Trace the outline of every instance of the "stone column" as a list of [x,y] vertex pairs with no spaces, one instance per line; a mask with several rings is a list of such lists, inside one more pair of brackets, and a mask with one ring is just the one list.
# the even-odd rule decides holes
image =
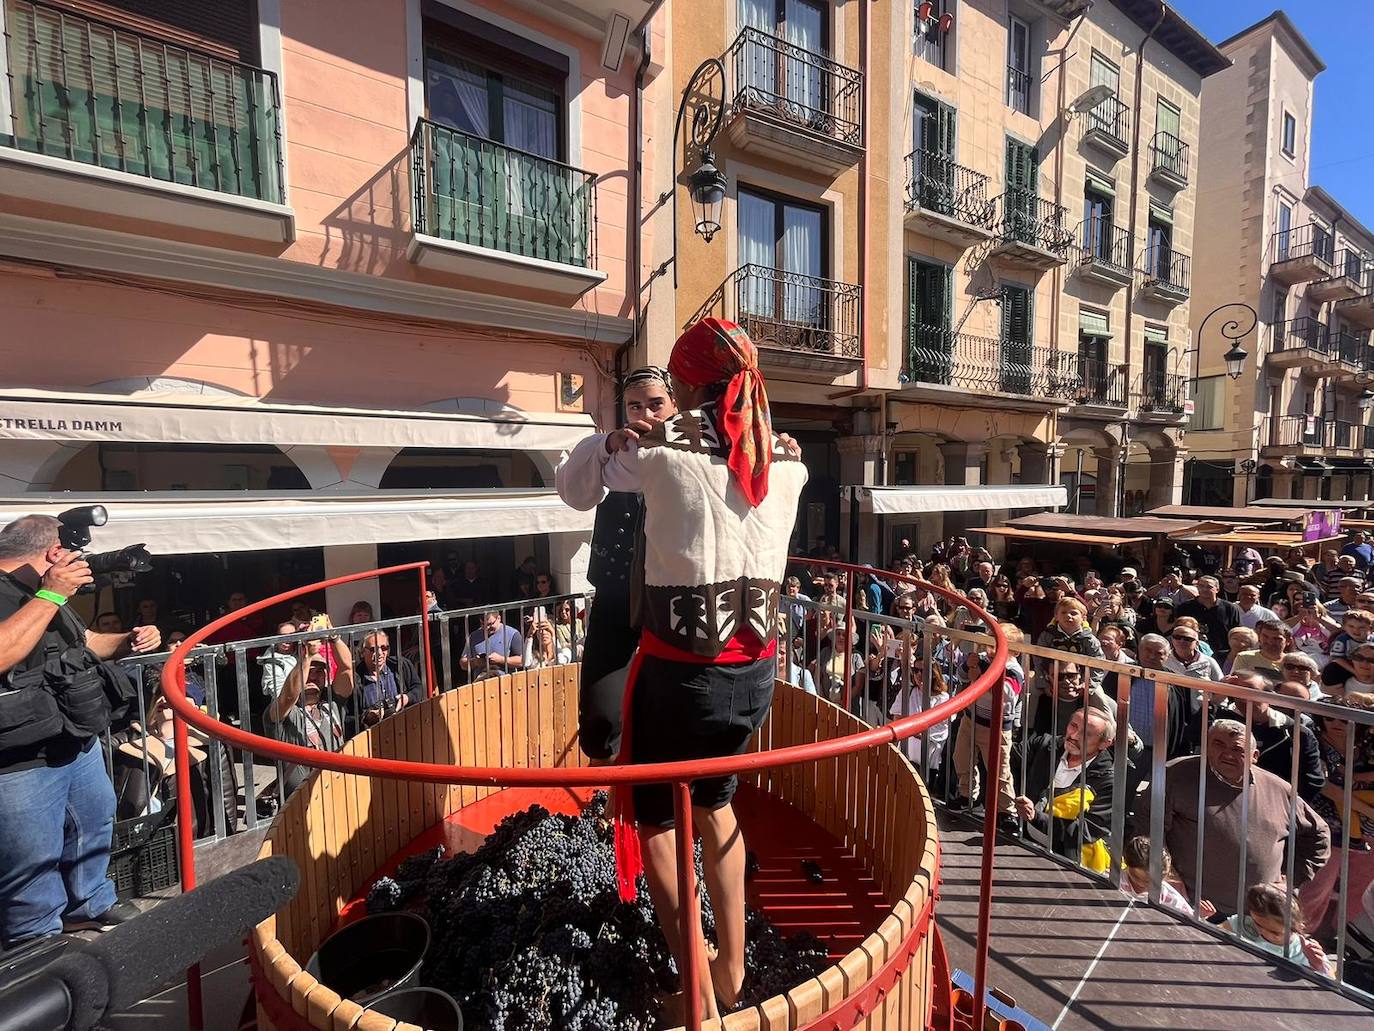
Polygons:
[[[843,486],[870,486],[879,485],[878,473],[885,443],[884,437],[878,433],[837,438],[836,444],[840,462],[840,481]],[[860,512],[857,556],[850,556],[850,561],[879,563],[883,517]],[[842,499],[840,510],[840,544],[842,552],[848,552],[852,537],[850,504]]]
[[1121,464],[1122,448],[1118,445],[1093,448],[1097,461],[1094,501],[1095,505],[1094,513],[1099,517],[1115,518],[1120,515]]
[[[346,625],[353,603],[365,601],[372,605],[375,616],[381,619],[379,584],[375,578],[326,588],[326,610],[335,626]],[[324,572],[326,579],[379,568],[378,549],[375,543],[354,545],[332,545],[323,547]],[[415,589],[414,608],[419,606],[417,577],[413,582]]]
[[1184,464],[1188,453],[1187,449],[1175,446],[1171,448],[1153,448],[1149,450],[1150,467],[1146,506],[1147,513],[1154,508],[1182,504],[1183,478]]
[[[1277,499],[1294,499],[1296,492],[1297,483],[1300,473],[1295,469],[1276,464],[1272,464],[1272,496]],[[1242,478],[1244,473],[1238,473]]]
[[1322,476],[1314,475],[1300,474],[1300,495],[1302,499],[1311,500],[1320,500]]
[[581,531],[549,533],[549,557],[552,575],[560,593],[576,593],[588,589],[587,573],[590,559],[591,530]]
[[[982,485],[981,461],[989,449],[986,441],[972,442],[949,442],[939,445],[944,461],[944,477],[946,485],[976,487]],[[976,512],[946,512],[942,532],[943,537],[962,533],[977,520],[983,519],[985,514]]]
[[[988,451],[987,470],[987,484],[992,485],[1009,485],[1013,483],[1012,469],[1017,447],[1015,442],[1005,440],[993,441]],[[1004,524],[1011,514],[1008,509],[990,509],[980,514],[984,521],[981,525],[995,526]],[[972,540],[973,546],[988,546],[991,553],[1000,560],[1004,538],[988,537],[984,541]],[[997,550],[993,550],[993,545],[997,545]]]
[[1020,483],[1024,485],[1051,484],[1058,476],[1057,460],[1064,453],[1065,445],[1058,443],[1035,442],[1022,443],[1018,448],[1020,457]]

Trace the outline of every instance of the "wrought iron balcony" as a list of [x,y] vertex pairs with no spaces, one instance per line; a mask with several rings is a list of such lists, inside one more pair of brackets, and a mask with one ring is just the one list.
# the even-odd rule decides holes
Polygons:
[[1341,451],[1352,451],[1358,448],[1361,442],[1361,425],[1352,422],[1340,420],[1330,420],[1326,423],[1327,435],[1326,444],[1329,449]]
[[1141,291],[1142,297],[1173,305],[1187,300],[1190,288],[1190,257],[1168,247],[1156,245],[1145,249],[1144,276]]
[[760,347],[786,352],[797,358],[819,360],[835,359],[858,361],[863,357],[859,322],[861,293],[860,286],[785,271],[761,265],[750,264],[738,268],[728,281],[726,293],[733,305],[733,317]]
[[863,73],[754,27],[744,27],[729,48],[733,88],[730,99],[729,137],[741,148],[835,172],[854,164],[862,150],[861,108]]
[[272,72],[178,46],[65,9],[19,0],[5,0],[10,115],[8,133],[0,132],[0,147],[226,195],[280,204],[284,201],[280,103],[277,79]]
[[1359,297],[1364,291],[1365,267],[1369,259],[1359,250],[1344,248],[1334,254],[1330,274],[1311,282],[1307,290],[1307,298],[1317,301],[1340,301]]
[[1083,140],[1096,145],[1117,158],[1126,156],[1130,151],[1128,123],[1129,119],[1129,109],[1127,105],[1114,95],[1096,105],[1083,116]]
[[1067,208],[1040,197],[1034,191],[1012,188],[993,200],[992,225],[998,244],[993,253],[1008,266],[1030,269],[1046,269],[1063,264],[1074,239],[1066,226]]
[[1061,403],[1078,400],[1083,388],[1078,356],[1069,352],[1007,339],[990,338],[955,332],[945,327],[911,324],[908,328],[908,374],[914,382],[981,392],[999,392]]
[[1277,323],[1271,326],[1271,343],[1268,359],[1270,365],[1281,368],[1306,366],[1320,372],[1327,371],[1339,360],[1326,324],[1309,316],[1302,316],[1283,323]]
[[1074,400],[1079,404],[1123,409],[1127,407],[1126,378],[1122,367],[1102,360],[1079,357],[1081,386]]
[[1319,452],[1325,448],[1327,439],[1326,421],[1319,417],[1304,415],[1266,416],[1261,431],[1262,447],[1276,450],[1310,452]]
[[1031,75],[1008,64],[1007,69],[1007,105],[1014,110],[1023,114],[1030,114],[1030,98],[1033,79]]
[[1183,416],[1188,398],[1188,379],[1185,375],[1148,372],[1137,376],[1134,393],[1135,407],[1139,415],[1170,418]]
[[414,231],[418,234],[533,259],[586,268],[594,266],[596,175],[421,118],[411,138]]
[[1335,272],[1334,237],[1330,231],[1314,223],[1310,223],[1275,232],[1272,236],[1269,275],[1280,282],[1290,284],[1330,278]]
[[1117,287],[1129,285],[1133,277],[1131,261],[1131,239],[1128,230],[1114,226],[1108,218],[1090,218],[1081,223],[1078,232],[1078,272],[1081,277],[1110,286]]
[[1361,427],[1361,448],[1365,451],[1374,451],[1374,425],[1365,425]]
[[[1354,324],[1367,328],[1374,328],[1374,258],[1361,254],[1361,268],[1357,277],[1354,281],[1360,292],[1356,296],[1336,301],[1335,310],[1341,317]],[[1347,259],[1346,276],[1350,277],[1352,272]]]
[[953,161],[949,156],[924,150],[916,150],[906,156],[906,221],[910,227],[962,246],[969,246],[991,237],[992,204],[987,194],[988,177]]
[[1164,131],[1155,132],[1150,145],[1151,157],[1150,176],[1162,184],[1176,190],[1186,187],[1188,182],[1190,157],[1188,144],[1172,134]]

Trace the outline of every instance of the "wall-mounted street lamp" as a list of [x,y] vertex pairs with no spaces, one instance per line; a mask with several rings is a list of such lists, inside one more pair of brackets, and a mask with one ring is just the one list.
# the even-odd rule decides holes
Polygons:
[[[726,75],[724,63],[717,56],[706,59],[695,69],[684,90],[676,117],[673,141],[673,188],[660,198],[660,202],[672,199],[672,255],[653,272],[653,278],[663,274],[671,262],[675,289],[678,284],[677,184],[680,174],[679,165],[680,137],[689,102],[697,100],[691,121],[691,143],[696,152],[697,163],[686,179],[693,213],[694,231],[709,244],[721,227],[720,216],[727,185],[727,178],[716,166],[711,146],[721,126],[725,105]],[[719,78],[720,97],[715,97],[709,87],[714,78]]]
[[1357,407],[1362,412],[1368,412],[1374,404],[1374,392],[1367,387],[1357,396]]
[[1233,342],[1232,347],[1225,353],[1224,357],[1228,376],[1234,380],[1239,378],[1243,372],[1244,364],[1249,354],[1237,342]]
[[1240,341],[1257,327],[1258,316],[1253,307],[1242,302],[1232,302],[1213,309],[1203,320],[1197,332],[1192,351],[1194,359],[1192,377],[1195,382],[1199,374],[1200,355],[1206,327],[1213,317],[1223,312],[1231,312],[1219,329],[1223,337],[1231,342],[1231,346],[1223,355],[1227,374],[1233,381],[1242,375],[1245,362],[1249,356],[1247,351],[1241,346]]

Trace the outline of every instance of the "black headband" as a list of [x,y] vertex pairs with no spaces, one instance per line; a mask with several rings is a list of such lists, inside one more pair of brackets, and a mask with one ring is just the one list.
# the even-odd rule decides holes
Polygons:
[[671,380],[666,370],[660,367],[649,365],[631,371],[627,376],[624,382],[624,390],[647,383],[654,382],[662,383],[671,398],[672,394]]

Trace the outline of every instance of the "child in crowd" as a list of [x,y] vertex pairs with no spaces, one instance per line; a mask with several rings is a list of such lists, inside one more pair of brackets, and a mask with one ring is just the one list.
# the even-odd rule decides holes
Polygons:
[[[1140,902],[1148,901],[1150,888],[1150,842],[1147,836],[1140,835],[1127,840],[1122,854],[1123,874],[1119,889],[1130,899]],[[1164,907],[1189,916],[1193,916],[1193,908],[1173,882],[1176,878],[1170,854],[1167,849],[1162,849],[1162,868],[1159,903]],[[1209,902],[1202,900],[1199,908],[1204,918],[1214,915],[1215,910]]]
[[1342,684],[1357,673],[1349,657],[1357,647],[1367,641],[1374,624],[1374,613],[1364,609],[1351,609],[1346,612],[1342,620],[1341,631],[1331,638],[1328,647],[1329,662],[1322,672],[1322,683],[1328,687]]
[[1307,595],[1299,605],[1296,624],[1292,627],[1295,649],[1310,656],[1320,664],[1326,661],[1327,652],[1331,639],[1331,634],[1324,624],[1315,596]]
[[1223,927],[1261,949],[1308,968],[1319,974],[1330,975],[1331,969],[1327,955],[1319,942],[1303,934],[1302,912],[1297,892],[1290,894],[1277,884],[1255,884],[1246,892],[1246,913],[1243,917],[1238,914],[1227,919]]

